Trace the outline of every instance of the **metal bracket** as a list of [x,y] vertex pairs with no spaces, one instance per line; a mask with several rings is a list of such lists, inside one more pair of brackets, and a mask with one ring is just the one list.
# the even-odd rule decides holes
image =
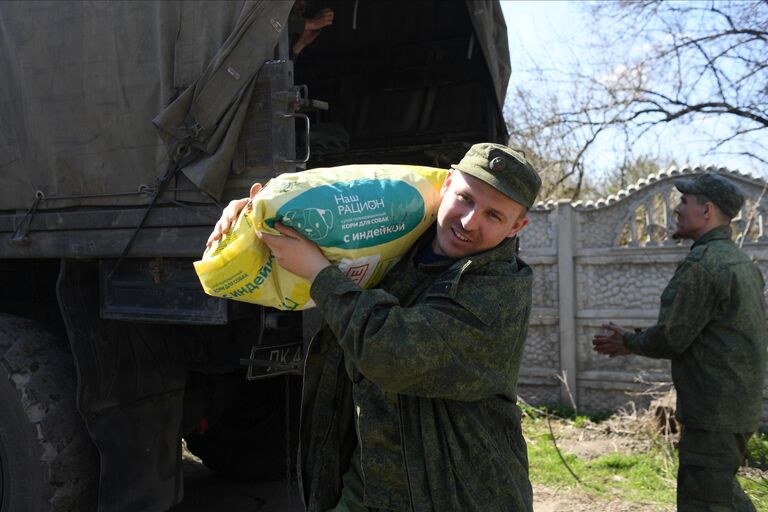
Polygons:
[[293,119],[300,118],[305,120],[305,155],[303,159],[286,159],[282,161],[288,163],[308,163],[310,156],[310,121],[308,115],[301,113],[296,113],[292,114],[280,114],[276,117],[280,119]]
[[16,227],[10,238],[10,242],[16,245],[21,245],[28,242],[28,236],[33,218],[41,201],[45,199],[45,195],[42,191],[38,190],[35,195],[35,199],[30,207],[27,211],[22,219]]
[[300,85],[295,88],[298,100],[299,106],[297,110],[302,112],[322,110],[328,111],[329,107],[328,102],[321,100],[313,99],[309,98],[308,85]]

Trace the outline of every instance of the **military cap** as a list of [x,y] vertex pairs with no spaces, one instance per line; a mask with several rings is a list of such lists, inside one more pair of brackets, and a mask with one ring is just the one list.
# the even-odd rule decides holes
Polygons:
[[458,164],[451,165],[451,167],[485,182],[514,201],[530,208],[536,200],[536,196],[541,188],[541,179],[536,171],[521,152],[500,144],[493,144],[488,142],[473,145]]
[[709,172],[697,175],[693,178],[672,180],[675,186],[682,193],[702,195],[707,197],[710,201],[714,203],[731,219],[735,217],[739,212],[744,203],[744,195],[738,187],[722,176],[716,173]]
[[458,164],[451,165],[451,167],[483,181],[514,201],[530,208],[536,200],[536,196],[541,188],[541,179],[536,171],[522,153],[503,145],[485,142],[471,147]]
[[541,180],[538,174],[522,153],[500,144],[488,143],[480,143],[472,146],[458,164],[451,165],[452,168],[484,181],[508,197],[528,208],[533,205],[541,186]]

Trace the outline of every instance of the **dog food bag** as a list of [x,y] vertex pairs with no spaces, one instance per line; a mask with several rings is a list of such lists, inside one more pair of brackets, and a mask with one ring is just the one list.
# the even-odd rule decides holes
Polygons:
[[447,174],[446,170],[420,166],[398,165],[350,165],[330,168],[320,168],[294,173],[286,173],[269,181],[242,212],[227,234],[205,251],[201,260],[193,264],[206,293],[213,296],[249,302],[284,310],[300,310],[314,306],[309,295],[310,282],[283,269],[276,263],[267,246],[256,237],[254,229],[272,234],[279,234],[273,227],[277,221],[292,228],[317,244],[329,261],[340,268],[348,278],[365,287],[375,286],[388,271],[435,220],[440,200],[440,190]]

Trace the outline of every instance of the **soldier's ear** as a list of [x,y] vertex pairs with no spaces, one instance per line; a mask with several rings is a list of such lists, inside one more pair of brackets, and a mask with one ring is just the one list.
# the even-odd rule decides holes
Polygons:
[[527,213],[517,219],[511,228],[506,237],[512,237],[516,235],[524,226],[528,224],[529,220]]
[[453,169],[450,169],[446,178],[441,188],[440,193],[441,198],[443,197],[445,193],[448,189],[452,181],[452,177],[454,172],[457,172]]

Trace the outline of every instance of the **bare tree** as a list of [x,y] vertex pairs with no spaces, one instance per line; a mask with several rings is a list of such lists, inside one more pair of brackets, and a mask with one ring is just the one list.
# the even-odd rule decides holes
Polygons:
[[[555,98],[541,98],[536,91],[520,89],[511,91],[510,102],[516,115],[508,118],[512,142],[535,139],[539,146],[565,146],[545,150],[542,155],[558,165],[558,180],[572,183],[571,197],[581,196],[592,145],[602,137],[619,141],[617,151],[623,151],[625,164],[641,157],[633,152],[639,141],[655,137],[674,138],[674,128],[685,125],[707,143],[706,155],[740,155],[759,165],[768,163],[768,146],[764,141],[768,128],[768,1],[719,1],[667,2],[656,0],[589,3],[590,14],[602,39],[592,46],[590,56],[600,59],[585,66],[578,62],[570,69],[560,72],[570,80],[570,91]],[[536,114],[518,115],[525,104],[537,107]],[[553,78],[542,71],[542,80]]]
[[[560,121],[558,97],[554,96],[542,100],[520,87],[510,92],[513,99],[509,101],[505,116],[508,120],[510,135],[510,145],[523,151],[542,176],[543,184],[539,197],[543,199],[583,195],[585,187],[582,182],[584,178],[583,161],[577,154],[580,147],[580,132],[575,131],[565,123]],[[509,105],[514,105],[514,111],[510,110]]]

